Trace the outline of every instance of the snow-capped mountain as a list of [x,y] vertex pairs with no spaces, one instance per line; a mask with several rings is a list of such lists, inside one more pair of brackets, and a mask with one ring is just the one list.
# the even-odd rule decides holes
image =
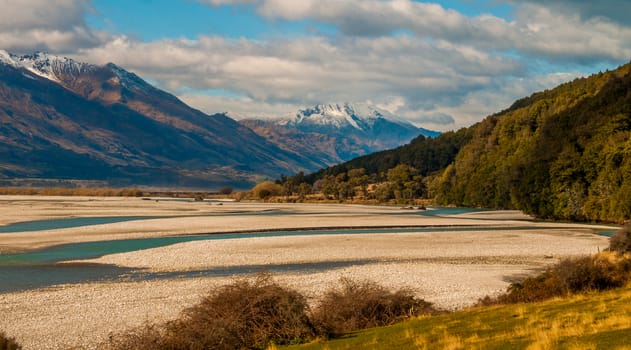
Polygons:
[[68,75],[75,77],[92,70],[96,70],[98,67],[90,64],[76,61],[70,58],[47,54],[48,53],[39,52],[29,55],[20,56],[9,53],[0,49],[0,62],[10,65],[16,68],[23,68],[32,73],[58,83],[62,82],[61,77]]
[[224,114],[208,115],[188,106],[174,96],[151,85],[135,74],[113,64],[95,65],[43,53],[19,56],[0,50],[0,179],[27,178],[103,180],[118,184],[156,184],[172,186],[190,186],[228,183],[236,187],[248,186],[251,180],[262,175],[273,177],[316,169],[321,165],[294,152],[284,151]]
[[416,127],[411,123],[397,117],[391,113],[375,106],[363,103],[339,103],[337,104],[320,104],[313,107],[299,110],[293,117],[284,118],[278,121],[278,124],[293,127],[307,131],[313,131],[313,129],[327,129],[340,130],[352,128],[360,132],[364,132],[370,134],[378,133],[378,128],[386,126],[390,128],[396,127],[402,129],[409,130],[411,134],[422,134],[428,137],[434,137],[439,135],[440,133]]
[[410,123],[401,119],[386,111],[371,105],[365,104],[339,103],[335,104],[322,104],[309,108],[302,109],[290,116],[274,120],[242,120],[241,122],[280,147],[286,149],[295,151],[314,159],[321,159],[325,161],[325,165],[331,165],[357,157],[382,150],[394,148],[407,143],[420,135],[427,137],[436,137],[441,133],[417,127]]
[[330,127],[340,129],[351,127],[361,131],[367,131],[373,126],[375,121],[380,118],[384,118],[384,113],[374,106],[344,103],[342,104],[322,104],[309,108],[299,110],[293,118],[288,118],[279,122],[281,124],[296,126],[309,125],[313,126]]
[[41,52],[37,52],[29,55],[18,56],[0,49],[0,62],[19,69],[23,69],[27,72],[52,81],[72,90],[79,88],[86,83],[86,77],[93,77],[97,76],[102,79],[107,76],[106,83],[113,85],[118,85],[128,89],[141,90],[146,93],[158,90],[133,73],[129,72],[122,68],[112,63],[101,66],[74,60],[70,58]]

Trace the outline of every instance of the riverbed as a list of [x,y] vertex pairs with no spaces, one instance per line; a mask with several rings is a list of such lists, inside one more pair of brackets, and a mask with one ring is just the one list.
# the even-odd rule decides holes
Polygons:
[[[412,287],[420,297],[448,309],[464,308],[485,295],[501,292],[511,281],[537,272],[564,257],[595,253],[608,245],[608,238],[596,233],[617,229],[607,226],[539,222],[515,211],[483,211],[436,208],[426,211],[376,206],[174,201],[160,199],[121,198],[0,196],[0,222],[6,229],[0,233],[0,293],[0,330],[18,339],[27,349],[92,348],[112,332],[119,332],[147,322],[160,322],[175,318],[185,308],[192,305],[216,286],[259,272],[271,272],[277,280],[308,295],[312,301],[341,277],[372,279],[392,288]],[[17,222],[27,225],[35,221],[58,226],[11,232],[10,225]],[[89,224],[59,226],[59,221],[72,220],[80,223],[82,218]]]

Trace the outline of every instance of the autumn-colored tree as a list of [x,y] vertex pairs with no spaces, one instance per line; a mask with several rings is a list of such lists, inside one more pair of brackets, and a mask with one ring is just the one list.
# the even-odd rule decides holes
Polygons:
[[253,197],[265,200],[272,196],[277,196],[281,194],[283,190],[282,186],[271,181],[265,181],[258,184],[252,189],[252,193]]

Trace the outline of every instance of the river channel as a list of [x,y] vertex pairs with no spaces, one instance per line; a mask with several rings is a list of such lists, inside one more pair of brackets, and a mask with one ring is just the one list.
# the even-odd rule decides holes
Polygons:
[[[333,269],[348,266],[375,263],[376,261],[367,260],[255,266],[220,267],[197,271],[157,273],[102,264],[62,263],[66,261],[91,259],[110,254],[130,252],[166,246],[179,243],[203,240],[214,240],[237,239],[266,236],[327,235],[354,234],[382,234],[387,233],[477,231],[481,226],[459,227],[374,228],[366,229],[335,229],[214,234],[173,236],[167,237],[118,240],[65,244],[17,254],[0,254],[0,293],[18,291],[64,284],[104,281],[117,281],[121,280],[134,281],[167,278],[205,277],[243,275],[262,271],[275,272],[295,272]],[[0,233],[19,232],[25,232],[95,225],[136,220],[144,220],[158,217],[134,216],[132,217],[103,217],[73,218],[46,220],[18,223],[0,227]],[[439,208],[434,210],[418,211],[419,215],[447,215],[475,211],[470,209],[454,208]],[[283,212],[248,213],[247,215],[280,215],[287,214]],[[511,226],[511,230],[522,230],[531,228],[526,221],[522,227]],[[508,229],[507,227],[484,227],[486,231]],[[239,213],[232,215],[246,215]]]

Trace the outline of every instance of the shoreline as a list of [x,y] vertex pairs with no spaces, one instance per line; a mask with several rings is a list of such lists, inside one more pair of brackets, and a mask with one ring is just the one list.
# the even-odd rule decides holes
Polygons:
[[[380,226],[376,225],[366,226],[331,226],[297,227],[270,228],[260,229],[248,229],[232,231],[228,230],[224,231],[179,233],[160,235],[159,238],[196,237],[205,236],[234,235],[261,234],[263,237],[265,233],[291,233],[296,235],[318,231],[348,231],[373,230],[427,230],[431,229],[444,230],[482,229],[495,230],[504,228],[504,225],[479,225],[471,224],[469,225],[386,225]],[[0,255],[19,254],[36,252],[64,245],[80,243],[119,241],[158,238],[150,235],[144,236],[122,237],[119,235],[113,235],[107,239],[101,237],[97,240],[88,240],[72,241],[54,244],[45,244],[34,247],[15,249],[17,248],[0,249]],[[566,222],[567,226],[561,226],[552,222],[540,222],[543,223],[550,223],[550,226],[526,226],[516,227],[512,229],[539,229],[543,230],[548,229],[552,230],[559,229],[575,229],[580,227]],[[608,231],[613,228],[597,224],[601,228],[610,228],[607,230],[597,230],[595,224],[578,224],[581,225],[594,225],[594,227],[585,226],[584,229],[591,229],[596,236],[610,237],[609,235],[599,233],[599,231]],[[14,233],[0,233],[0,238],[8,234],[15,234]],[[153,219],[145,219],[150,220],[164,219],[164,217]],[[48,230],[40,230],[38,231],[26,231],[29,232],[39,232]],[[181,218],[190,218],[190,216],[186,216]],[[175,217],[167,217],[170,219]]]
[[[164,203],[136,200],[94,200],[71,203],[74,198],[63,198],[12,207],[0,199],[0,222],[5,222],[19,215],[18,209],[33,204],[26,216],[35,217],[49,215],[59,217],[100,213],[117,214],[157,213],[213,213],[206,217],[145,220],[30,233],[12,234],[13,246],[97,241],[152,237],[157,238],[176,235],[225,234],[228,229],[234,234],[259,232],[258,236],[182,242],[161,247],[107,255],[92,259],[72,260],[67,263],[110,264],[129,269],[145,269],[150,273],[163,274],[191,271],[188,277],[132,281],[121,279],[116,281],[58,285],[46,288],[0,294],[0,330],[17,339],[26,349],[93,348],[111,333],[126,331],[147,322],[164,322],[178,317],[182,310],[195,304],[214,288],[234,280],[235,276],[201,277],[194,272],[217,268],[262,269],[267,266],[297,265],[307,267],[297,272],[289,270],[273,274],[275,280],[306,295],[312,303],[341,277],[373,280],[391,289],[410,287],[422,298],[446,309],[460,309],[472,304],[481,297],[504,291],[512,279],[530,275],[565,257],[595,253],[608,245],[608,238],[591,233],[596,229],[615,229],[611,226],[528,221],[527,216],[514,211],[477,212],[444,217],[419,215],[415,212],[387,207],[335,205],[233,203],[220,206],[174,202]],[[275,231],[382,230],[402,228],[406,232],[273,235],[264,234]],[[236,208],[253,210],[285,210],[282,215],[254,215],[232,216],[224,212]],[[7,234],[0,234],[2,245]]]

